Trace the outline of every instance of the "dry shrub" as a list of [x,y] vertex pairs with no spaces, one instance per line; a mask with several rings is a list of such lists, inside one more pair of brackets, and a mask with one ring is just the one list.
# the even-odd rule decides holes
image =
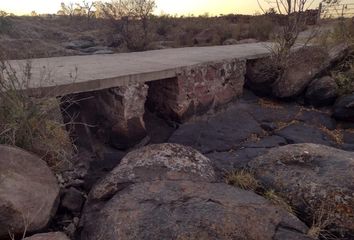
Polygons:
[[336,43],[346,42],[350,44],[354,44],[354,21],[351,19],[342,18],[334,25],[334,29],[329,37],[333,39],[331,40]]
[[345,61],[339,65],[336,69],[332,71],[332,77],[335,79],[338,86],[338,94],[341,95],[345,95],[352,94],[354,91],[354,54],[351,56]]
[[279,194],[274,191],[275,190],[265,188],[265,186],[262,186],[251,172],[247,170],[243,169],[241,170],[236,170],[226,175],[226,183],[240,188],[248,191],[252,191],[262,196],[267,199],[275,205],[279,206],[287,211],[291,213],[295,213],[291,205]]
[[259,105],[260,105],[265,108],[278,109],[284,109],[284,106],[282,105],[278,102],[274,100],[264,98],[260,98],[258,101]]
[[254,38],[258,40],[263,41],[269,40],[271,36],[274,31],[275,25],[270,16],[266,15],[261,15],[263,16],[255,16],[255,17],[251,19],[249,29],[249,36],[250,38]]
[[5,62],[1,62],[0,83],[0,144],[12,145],[19,147],[36,154],[45,160],[49,166],[56,170],[64,164],[69,162],[73,154],[72,142],[61,121],[61,117],[57,100],[52,98],[38,98],[30,96],[25,91],[19,90],[26,88],[31,80],[31,67],[29,62],[24,69],[24,79],[19,79],[15,72],[9,64]]
[[292,207],[281,195],[277,193],[272,189],[264,192],[263,195],[265,198],[269,200],[276,205],[280,206],[287,211],[291,213],[294,213],[294,211]]
[[145,33],[144,31],[140,26],[138,22],[132,22],[125,26],[123,33],[128,49],[132,50],[133,51],[142,51],[146,50],[147,46],[152,40],[152,36],[149,32],[145,37]]
[[226,180],[228,184],[239,187],[240,188],[246,190],[256,191],[260,186],[258,182],[255,178],[253,174],[245,170],[237,170],[230,173],[226,176]]
[[10,18],[6,12],[0,11],[0,34],[5,34],[10,32],[12,28],[12,23]]
[[311,226],[307,234],[309,236],[312,238],[317,239],[339,239],[329,231],[327,229],[331,224],[331,219],[334,214],[334,210],[332,209],[328,209],[328,207],[326,207],[327,203],[323,202],[321,202],[318,206],[313,208],[314,209],[312,213],[312,221]]

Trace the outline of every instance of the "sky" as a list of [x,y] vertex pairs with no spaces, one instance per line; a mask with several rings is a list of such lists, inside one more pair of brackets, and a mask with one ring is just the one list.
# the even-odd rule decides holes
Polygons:
[[[156,14],[164,13],[171,14],[185,15],[192,14],[196,15],[203,14],[207,12],[214,15],[233,13],[242,14],[253,14],[260,11],[256,0],[155,0],[157,5]],[[0,0],[0,10],[3,10],[17,14],[27,14],[34,10],[38,13],[55,13],[59,10],[61,2],[70,2],[81,1],[79,0]],[[266,10],[270,7],[265,2],[263,5]],[[315,0],[314,6],[318,6],[319,0]],[[354,3],[354,0],[343,0],[345,1]]]

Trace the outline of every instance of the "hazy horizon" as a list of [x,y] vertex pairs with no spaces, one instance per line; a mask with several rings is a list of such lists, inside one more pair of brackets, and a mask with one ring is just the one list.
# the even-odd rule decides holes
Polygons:
[[[241,0],[180,0],[177,2],[170,0],[156,0],[157,7],[154,14],[160,14],[162,13],[174,15],[187,15],[191,14],[198,15],[208,13],[212,15],[227,14],[233,13],[238,14],[254,14],[261,11],[257,3],[257,0],[251,0],[247,1]],[[40,14],[50,13],[51,14],[56,13],[60,8],[60,3],[63,2],[67,3],[72,2],[79,2],[81,1],[69,0],[30,0],[32,1],[24,0],[0,0],[0,10],[20,15],[28,14],[32,11],[35,11]],[[261,0],[264,8],[267,9],[272,7],[263,0]],[[321,0],[315,0],[311,8],[316,8]],[[353,2],[354,0],[347,0],[346,2]]]

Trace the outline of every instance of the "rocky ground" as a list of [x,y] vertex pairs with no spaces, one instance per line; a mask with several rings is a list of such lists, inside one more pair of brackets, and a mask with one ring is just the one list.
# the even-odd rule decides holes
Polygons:
[[[178,239],[310,239],[335,237],[339,239],[354,239],[354,131],[350,123],[336,121],[330,108],[313,108],[294,102],[281,102],[258,97],[246,89],[242,98],[216,114],[203,116],[181,125],[169,123],[147,112],[145,116],[152,145],[123,152],[104,147],[96,154],[82,153],[77,160],[75,168],[57,175],[59,186],[50,170],[40,159],[21,150],[8,147],[1,147],[0,177],[0,222],[7,224],[0,226],[0,239],[7,239],[8,231],[20,235],[25,229],[29,236],[37,232],[54,232],[46,234],[38,234],[26,239],[51,239],[55,240],[76,239]],[[258,187],[247,191],[238,186],[231,186],[226,183],[229,174],[245,171],[253,174]]]
[[[205,114],[197,114],[185,123],[174,122],[160,111],[149,108],[149,103],[137,105],[134,97],[128,102],[139,106],[139,123],[145,134],[129,146],[118,136],[118,142],[106,142],[80,135],[80,139],[76,141],[79,153],[70,166],[55,174],[40,158],[21,149],[0,145],[0,239],[100,240],[135,239],[243,239],[251,240],[316,239],[354,239],[354,94],[338,95],[339,84],[329,74],[335,63],[343,59],[343,54],[348,52],[348,46],[340,46],[327,52],[314,47],[301,49],[293,53],[294,68],[289,68],[285,73],[287,81],[281,81],[272,74],[265,75],[264,71],[272,72],[271,58],[247,62],[246,78],[240,73],[239,84],[234,85],[242,96],[226,105],[220,104]],[[117,101],[104,105],[95,103],[96,109],[107,108],[106,112],[119,113]],[[126,128],[119,128],[122,119],[113,114],[115,126],[120,135]],[[102,124],[106,128],[98,130],[106,137],[112,133],[113,129]],[[146,98],[147,86],[133,90]],[[221,81],[216,79],[217,84],[229,84],[231,77],[226,77]],[[94,112],[92,105],[88,104],[89,116]],[[222,90],[213,97],[224,97]],[[93,130],[82,127],[85,132]],[[87,146],[79,142],[90,142]]]

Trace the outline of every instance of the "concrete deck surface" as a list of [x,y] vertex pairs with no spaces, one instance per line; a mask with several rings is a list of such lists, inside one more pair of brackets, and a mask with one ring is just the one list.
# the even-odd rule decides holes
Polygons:
[[[269,55],[269,51],[270,43],[253,43],[251,44],[246,44],[223,46],[178,48],[140,52],[105,55],[72,56],[35,59],[31,59],[32,71],[32,75],[28,89],[32,94],[50,96],[58,96],[72,93],[85,92],[127,85],[128,83],[145,82],[174,77],[180,68],[211,62],[214,62],[231,59],[238,59],[243,60],[260,58]],[[22,79],[23,70],[27,60],[15,60],[8,63],[16,70],[19,79]]]

